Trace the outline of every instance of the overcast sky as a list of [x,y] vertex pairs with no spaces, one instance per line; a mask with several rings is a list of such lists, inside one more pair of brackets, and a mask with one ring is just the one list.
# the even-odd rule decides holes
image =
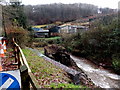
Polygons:
[[102,7],[116,8],[118,8],[118,3],[120,0],[22,0],[23,4],[27,5],[31,4],[30,5],[45,4],[56,3],[63,3],[67,4],[72,3],[85,3],[97,5],[97,6]]

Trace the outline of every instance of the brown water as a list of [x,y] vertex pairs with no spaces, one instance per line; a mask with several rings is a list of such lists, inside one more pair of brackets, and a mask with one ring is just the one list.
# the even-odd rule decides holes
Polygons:
[[84,71],[84,72],[88,77],[89,78],[90,78],[93,83],[97,86],[101,87],[102,88],[119,88],[120,90],[120,76],[116,74],[114,74],[110,72],[107,70],[98,68],[95,64],[89,62],[84,59],[81,59],[77,57],[71,55],[70,57],[75,61],[78,67]]

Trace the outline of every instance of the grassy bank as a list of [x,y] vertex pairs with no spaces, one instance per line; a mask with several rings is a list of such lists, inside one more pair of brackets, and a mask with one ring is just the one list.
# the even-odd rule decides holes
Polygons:
[[52,37],[48,38],[35,38],[35,40],[52,40],[61,39],[61,37]]
[[30,67],[40,86],[40,87],[45,88],[53,88],[51,87],[56,88],[61,88],[59,87],[68,88],[82,88],[82,86],[76,86],[72,84],[68,84],[72,82],[71,81],[66,73],[66,72],[63,71],[57,67],[41,58],[35,55],[35,53],[34,53],[28,49],[23,49],[23,51],[25,55],[29,65],[30,65]]
[[61,37],[52,37],[50,38],[34,38],[34,43],[32,44],[36,47],[41,47],[45,46],[49,44],[57,44],[61,43],[62,39],[61,41]]

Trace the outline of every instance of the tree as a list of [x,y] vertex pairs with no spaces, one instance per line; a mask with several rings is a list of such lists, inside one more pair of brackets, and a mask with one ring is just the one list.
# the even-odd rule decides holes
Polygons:
[[66,22],[75,20],[80,18],[81,17],[92,15],[97,13],[97,6],[92,5],[88,4],[74,3],[76,4],[60,4],[62,3],[56,4],[57,3],[53,4],[39,5],[30,6],[32,5],[25,6],[25,12],[28,17],[29,21],[33,23],[30,24],[44,24],[53,23],[57,21],[59,21]]
[[[11,7],[11,10],[13,13],[14,14],[14,17],[12,18],[13,22],[16,22],[16,25],[17,25],[24,28],[25,29],[27,28],[27,19],[24,13],[24,5],[21,5],[21,3],[20,2],[14,2],[14,3],[11,3],[10,7]],[[14,12],[13,11],[14,11]]]

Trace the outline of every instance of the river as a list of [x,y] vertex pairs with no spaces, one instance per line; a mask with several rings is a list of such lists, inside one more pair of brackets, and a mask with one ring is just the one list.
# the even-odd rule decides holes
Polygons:
[[84,72],[88,77],[89,78],[90,78],[93,83],[97,86],[101,87],[102,88],[120,88],[120,76],[116,74],[114,74],[110,72],[107,70],[98,68],[97,66],[92,63],[91,63],[88,61],[84,59],[79,58],[72,55],[70,57],[75,61],[78,67],[84,71]]
[[[118,88],[118,90],[120,89],[120,76],[109,71],[98,67],[98,66],[92,63],[87,60],[81,58],[75,57],[77,56],[70,55],[70,57],[74,60],[77,65],[88,77],[89,78],[90,78],[93,83],[97,86],[101,87],[102,88]],[[45,56],[44,55],[40,53],[40,52],[35,49],[28,48],[31,50],[35,52],[41,57]]]

